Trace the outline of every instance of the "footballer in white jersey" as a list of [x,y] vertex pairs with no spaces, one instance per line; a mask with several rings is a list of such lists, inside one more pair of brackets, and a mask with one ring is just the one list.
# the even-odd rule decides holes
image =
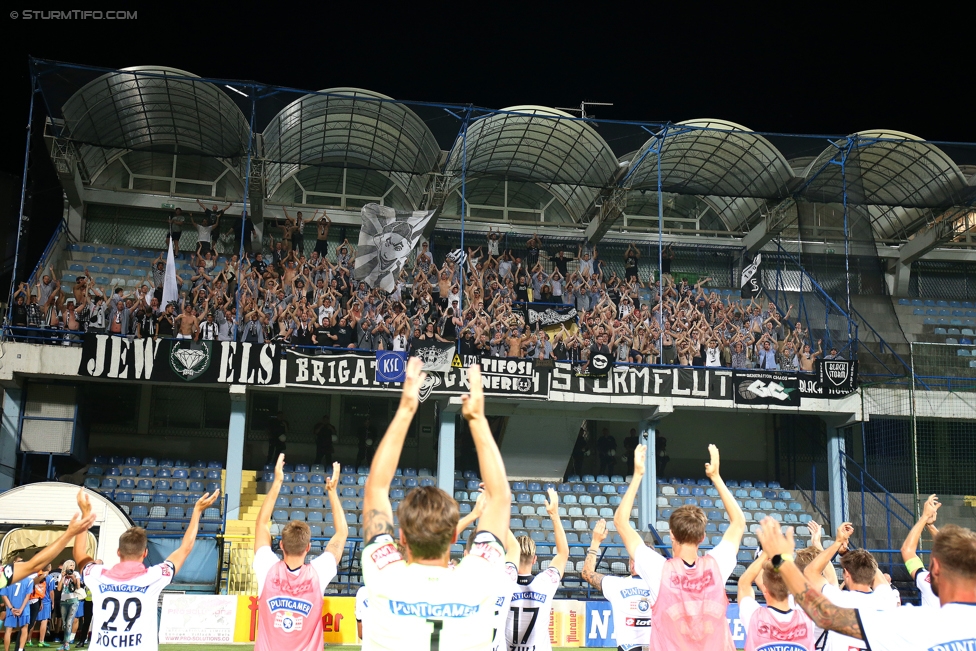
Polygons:
[[467,423],[476,449],[483,488],[489,497],[468,552],[452,570],[449,566],[451,545],[458,539],[459,507],[451,495],[434,486],[414,487],[398,505],[399,538],[404,550],[403,554],[394,546],[394,521],[389,492],[408,431],[419,404],[420,389],[424,380],[422,360],[412,356],[407,364],[400,403],[374,455],[365,487],[362,511],[362,534],[367,543],[362,553],[363,580],[367,590],[369,614],[362,647],[364,651],[486,651],[491,648],[495,606],[506,552],[500,538],[508,534],[511,494],[502,459],[484,413],[483,387],[479,365],[469,366],[466,373],[471,394],[463,396],[461,412]]
[[361,586],[357,591],[355,598],[355,616],[357,623],[357,633],[360,640],[363,640],[363,628],[367,613],[368,603],[367,590],[365,586]]
[[[87,553],[87,533],[83,532],[77,535],[73,547],[76,566],[83,569],[85,582],[92,594],[93,612],[91,649],[97,651],[112,651],[123,648],[139,651],[158,651],[157,612],[159,594],[173,579],[191,552],[198,532],[200,518],[205,510],[217,501],[219,490],[211,494],[204,494],[196,503],[179,548],[172,552],[163,563],[147,568],[143,564],[148,553],[146,531],[140,527],[131,527],[120,536],[118,547],[119,562],[110,568],[97,564]],[[88,518],[92,510],[86,489],[82,488],[76,497],[84,520]]]
[[634,560],[629,561],[630,577],[621,577],[602,574],[595,570],[601,544],[607,536],[606,520],[602,519],[594,524],[590,546],[587,552],[581,577],[593,587],[601,591],[611,606],[614,625],[614,636],[620,649],[626,650],[649,645],[651,632],[651,608],[653,604],[653,598],[646,582],[637,575]]
[[173,562],[165,561],[149,568],[137,562],[121,562],[109,569],[94,563],[88,565],[83,569],[84,581],[92,595],[93,616],[91,625],[92,637],[90,648],[94,650],[114,650],[122,648],[145,651],[158,649],[157,632],[158,628],[157,609],[160,595],[164,588],[170,584],[175,574]]
[[549,632],[549,625],[553,599],[560,584],[569,554],[569,548],[564,529],[558,513],[558,494],[550,487],[546,504],[547,512],[553,525],[555,541],[555,555],[544,570],[534,577],[530,573],[537,560],[535,542],[527,536],[517,538],[520,554],[517,580],[511,597],[505,631],[505,639],[510,651],[548,651],[552,648]]

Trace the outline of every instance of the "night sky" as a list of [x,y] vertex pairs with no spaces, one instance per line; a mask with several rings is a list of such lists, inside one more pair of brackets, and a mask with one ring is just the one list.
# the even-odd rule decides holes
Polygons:
[[[629,7],[624,3],[445,3],[418,10],[416,3],[398,3],[397,9],[369,2],[326,2],[313,9],[287,3],[229,4],[224,9],[169,3],[136,3],[137,21],[53,21],[4,18],[8,23],[2,48],[7,82],[3,172],[20,177],[29,89],[28,55],[106,67],[161,65],[183,69],[202,76],[251,80],[304,89],[351,86],[374,90],[399,99],[449,102],[497,108],[521,104],[573,107],[583,99],[615,103],[591,110],[599,119],[673,121],[705,117],[724,118],[762,132],[839,134],[884,127],[939,141],[976,142],[972,72],[974,55],[961,26],[969,18],[949,15],[926,17],[917,5],[902,16],[890,5],[881,16],[848,13],[849,2],[832,8],[825,3],[801,3],[793,10],[712,10],[681,3]],[[600,128],[618,155],[636,147],[644,136],[637,129]],[[456,128],[453,118],[443,117],[430,124],[445,147]],[[827,145],[823,140],[793,146],[788,155],[815,154]],[[41,150],[35,165],[50,167]],[[784,151],[792,145],[773,139]]]

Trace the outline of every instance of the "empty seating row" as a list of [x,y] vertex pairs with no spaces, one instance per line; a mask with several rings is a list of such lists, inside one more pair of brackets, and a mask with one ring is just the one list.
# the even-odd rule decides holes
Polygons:
[[88,476],[156,478],[169,479],[187,479],[194,480],[215,479],[219,480],[221,476],[221,471],[217,469],[195,469],[189,470],[182,468],[124,466],[120,468],[113,466],[107,467],[91,466],[85,471]]
[[974,308],[974,304],[969,301],[954,301],[926,299],[913,299],[901,298],[897,301],[899,305],[921,307],[936,307],[969,308]]
[[571,475],[567,478],[567,482],[572,483],[594,483],[629,483],[629,477],[627,478],[621,475],[613,475],[609,476],[605,475]]
[[950,319],[944,318],[926,317],[923,321],[923,325],[944,326],[967,327],[971,328],[976,327],[976,319],[970,319],[954,318]]
[[[753,482],[749,480],[728,480],[725,482],[727,487],[732,488],[780,489],[781,485],[775,481],[766,482],[762,481]],[[664,484],[696,486],[708,487],[712,486],[711,480],[704,478],[676,478],[671,479],[663,478],[657,478],[657,484]]]
[[942,317],[976,317],[976,310],[970,310],[956,309],[952,310],[948,309],[935,309],[931,308],[927,309],[921,308],[913,308],[913,316],[924,316],[933,317],[937,316]]
[[206,469],[223,469],[223,464],[219,461],[208,461],[198,460],[191,463],[185,460],[160,459],[159,461],[152,457],[145,457],[141,458],[133,456],[126,457],[120,456],[111,456],[95,455],[91,461],[91,465],[98,465],[135,466],[181,468]]
[[205,483],[201,481],[188,481],[181,479],[176,479],[172,481],[164,480],[137,479],[125,477],[118,479],[114,477],[86,477],[84,486],[93,490],[102,489],[115,490],[113,489],[130,490],[134,489],[159,492],[176,491],[206,492],[211,493],[220,488],[220,483],[215,481]]

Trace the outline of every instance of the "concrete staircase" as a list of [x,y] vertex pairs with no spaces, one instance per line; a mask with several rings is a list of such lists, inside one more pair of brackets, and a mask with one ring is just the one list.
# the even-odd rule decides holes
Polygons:
[[257,492],[257,470],[243,470],[242,475],[239,520],[226,520],[223,564],[221,580],[222,588],[221,592],[225,594],[254,594],[257,588],[251,565],[253,558],[253,542],[256,518],[266,496]]
[[[898,358],[909,364],[910,348],[904,327],[907,323],[903,321],[897,311],[897,299],[893,300],[889,296],[858,295],[851,297],[852,304],[859,314],[851,315],[858,322],[859,354],[859,372],[866,381],[870,381],[870,376],[898,374],[907,375],[908,371]],[[882,346],[878,335],[887,343],[889,347]]]

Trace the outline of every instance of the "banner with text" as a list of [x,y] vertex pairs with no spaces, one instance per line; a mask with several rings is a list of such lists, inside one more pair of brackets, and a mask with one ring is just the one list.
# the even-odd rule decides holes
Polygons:
[[732,400],[732,371],[727,369],[718,370],[683,368],[653,368],[646,366],[616,366],[606,377],[578,376],[570,363],[557,363],[552,370],[551,391],[556,391],[605,396],[643,396],[684,397],[720,400]]
[[801,397],[797,375],[792,373],[772,371],[759,371],[733,370],[734,399],[736,404],[759,405],[772,405],[798,407],[800,403]]
[[[322,620],[323,628],[323,640],[328,645],[347,645],[359,643],[355,615],[355,597],[328,596],[323,598]],[[237,612],[233,639],[233,643],[253,643],[256,639],[259,623],[257,597],[246,595],[238,595],[232,598],[237,599]]]
[[196,342],[186,339],[133,339],[115,336],[86,334],[83,341],[81,362],[78,371],[81,376],[126,380],[144,380],[157,382],[232,383],[263,385],[275,385],[280,383],[281,363],[278,345],[207,341]]
[[845,360],[828,360],[818,359],[816,362],[819,382],[822,393],[822,397],[827,398],[842,397],[854,392],[856,388],[857,362]]
[[194,595],[169,593],[164,595],[159,624],[159,643],[164,644],[204,644],[209,645],[233,643],[238,607],[238,598],[234,596],[212,595]]
[[[390,389],[399,391],[400,383],[383,383],[377,379],[376,360],[373,355],[352,353],[336,355],[314,356],[287,351],[286,386],[325,388],[348,390]],[[549,369],[539,368],[530,360],[483,358],[481,362],[483,387],[486,395],[542,399],[547,399],[549,395]],[[421,388],[421,400],[425,400],[431,395],[460,395],[468,392],[467,368],[450,368],[446,373],[429,372]]]

